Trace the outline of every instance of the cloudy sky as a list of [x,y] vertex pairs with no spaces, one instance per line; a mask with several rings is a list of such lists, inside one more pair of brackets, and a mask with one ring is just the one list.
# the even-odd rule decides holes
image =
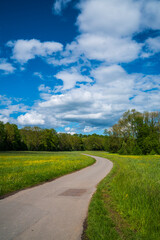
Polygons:
[[104,128],[112,126],[126,110],[134,108],[140,111],[151,111],[160,110],[160,0],[154,0],[33,0],[6,0],[0,2],[0,120],[4,122],[16,123],[20,128],[27,125],[54,128],[59,132],[82,133],[103,133]]

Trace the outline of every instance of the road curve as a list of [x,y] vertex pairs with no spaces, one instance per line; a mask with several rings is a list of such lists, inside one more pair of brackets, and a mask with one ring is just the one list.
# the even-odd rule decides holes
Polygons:
[[113,166],[112,162],[104,158],[92,156],[90,156],[96,159],[96,163],[86,168],[74,173],[66,175],[48,183],[36,187],[21,191],[16,194],[2,200],[0,200],[0,239],[3,240],[80,240],[83,229],[83,222],[86,217],[89,203],[93,193],[96,191],[96,185],[109,173]]

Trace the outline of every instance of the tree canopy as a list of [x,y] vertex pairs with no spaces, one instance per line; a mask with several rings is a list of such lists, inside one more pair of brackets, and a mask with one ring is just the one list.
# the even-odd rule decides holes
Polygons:
[[76,134],[72,135],[67,133],[57,133],[55,129],[44,129],[36,126],[32,127],[25,127],[21,129],[18,129],[17,125],[13,124],[0,122],[0,151],[13,150],[45,151],[70,151],[93,150],[103,150],[114,153],[125,154],[132,154],[136,155],[145,154],[160,154],[160,112],[146,112],[142,113],[132,109],[124,113],[117,123],[110,128],[104,130],[104,135],[100,135],[94,134],[90,135]]

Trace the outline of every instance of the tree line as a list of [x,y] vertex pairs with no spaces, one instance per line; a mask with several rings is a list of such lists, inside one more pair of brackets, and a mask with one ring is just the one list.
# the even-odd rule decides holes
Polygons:
[[65,133],[57,133],[55,129],[44,129],[36,126],[32,127],[25,127],[21,129],[18,129],[17,125],[13,124],[0,122],[0,151],[18,151],[22,150],[29,151],[71,151],[94,150],[105,150],[104,145],[105,147],[105,136],[101,136],[96,134],[90,135],[75,134],[73,135]]
[[57,133],[55,129],[44,129],[36,126],[32,127],[25,127],[21,129],[18,129],[17,125],[13,124],[0,122],[0,151],[17,151],[21,150],[30,151],[72,151],[95,150],[104,150],[112,153],[127,154],[141,155],[142,154],[160,154],[160,112],[148,112],[142,113],[137,111],[133,109],[128,111],[124,113],[117,123],[110,128],[105,130],[103,135],[92,134],[92,135],[75,134],[73,135],[65,133]]
[[142,113],[137,111],[134,109],[130,110],[129,110],[123,114],[123,116],[119,119],[118,123],[113,125],[110,129],[105,129],[105,134],[108,136],[107,151],[122,154],[131,154],[135,155],[148,154],[160,154],[160,112],[146,112]]

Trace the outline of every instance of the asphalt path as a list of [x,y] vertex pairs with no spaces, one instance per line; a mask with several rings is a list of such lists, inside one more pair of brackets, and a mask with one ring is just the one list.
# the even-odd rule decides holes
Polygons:
[[93,194],[96,190],[96,185],[109,173],[113,166],[112,162],[104,158],[92,156],[90,156],[96,159],[96,163],[86,168],[71,174],[66,175],[55,180],[36,187],[21,191],[0,201],[0,239],[3,240],[80,240],[83,229],[83,223],[87,215],[88,207],[90,201]]

